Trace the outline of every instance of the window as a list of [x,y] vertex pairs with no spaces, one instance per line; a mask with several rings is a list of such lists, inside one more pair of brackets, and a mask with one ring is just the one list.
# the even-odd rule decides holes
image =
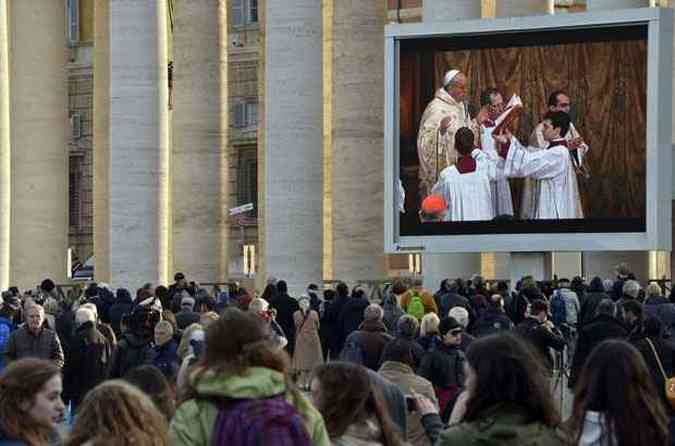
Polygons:
[[75,47],[79,43],[80,33],[80,22],[79,24],[80,17],[79,4],[79,0],[67,0],[67,23],[68,45],[71,47]]
[[73,141],[75,141],[81,138],[81,115],[78,113],[74,113],[71,117],[71,136]]
[[241,26],[258,22],[258,0],[232,0],[232,24],[235,26]]
[[243,128],[252,127],[257,125],[257,102],[250,101],[244,102],[243,101],[235,103],[233,117],[233,126],[236,128]]
[[80,218],[81,214],[80,209],[81,202],[80,198],[81,180],[81,170],[82,156],[71,156],[69,159],[69,225],[77,230],[80,225]]
[[255,150],[248,150],[240,152],[238,175],[237,201],[238,205],[243,205],[249,203],[253,203],[255,207],[257,204],[257,154]]

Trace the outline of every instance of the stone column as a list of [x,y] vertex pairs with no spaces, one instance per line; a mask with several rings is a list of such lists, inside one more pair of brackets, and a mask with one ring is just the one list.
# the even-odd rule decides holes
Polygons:
[[172,160],[173,248],[173,271],[180,271],[200,282],[222,281],[227,275],[227,193],[228,189],[227,152],[228,107],[227,84],[227,2],[223,0],[176,0],[174,6],[173,51],[173,121]]
[[381,226],[384,218],[382,205],[384,188],[382,170],[384,162],[383,144],[384,112],[384,87],[382,81],[384,74],[384,27],[386,14],[384,1],[333,1],[332,44],[332,174],[333,278],[350,281],[386,279],[384,247]]
[[322,228],[321,224],[323,187],[322,148],[322,21],[321,1],[316,0],[267,0],[265,14],[265,118],[264,203],[263,250],[261,254],[266,265],[260,269],[268,274],[288,281],[290,291],[294,293],[304,290],[308,283],[322,280]]
[[[96,242],[103,240],[107,245],[94,244],[97,268],[101,261],[106,265],[103,269],[113,286],[136,287],[146,282],[166,283],[168,270],[169,208],[168,166],[169,162],[167,51],[167,1],[127,0],[123,1],[109,0],[107,5],[97,9],[97,23],[105,22],[107,12],[109,27],[107,39],[97,34],[97,44],[109,45],[107,54],[95,63],[109,64],[109,83],[96,83],[97,94],[109,94],[108,122],[95,121],[95,125],[108,126],[107,160],[95,160],[96,176],[100,174],[107,180],[102,189],[108,192],[107,203],[101,203],[101,181],[94,184],[97,203],[95,213],[104,212],[104,216],[95,221],[106,224],[96,230],[106,232],[101,238],[97,232]],[[97,95],[97,105],[105,107],[106,102]],[[100,128],[95,130],[96,141],[100,141]],[[104,48],[98,48],[97,57]]]
[[[68,163],[67,142],[68,132],[66,64],[67,58],[65,15],[65,1],[48,2],[12,1],[8,10],[11,33],[10,61],[11,139],[12,146],[21,148],[11,152],[11,195],[11,283],[24,288],[33,287],[47,276],[61,283],[66,277],[66,258],[68,227]],[[4,63],[1,69],[7,70]]]
[[9,74],[9,41],[8,0],[0,0],[0,289],[7,289],[9,285],[10,271],[11,212],[11,180],[10,105]]
[[[459,254],[423,254],[422,259],[422,268],[424,279],[424,286],[431,290],[436,290],[443,279],[448,278],[467,278],[474,274],[480,274],[482,270],[480,253],[461,253]],[[450,8],[448,0],[424,0],[424,21],[444,21],[480,19],[482,2],[467,0],[453,0]]]

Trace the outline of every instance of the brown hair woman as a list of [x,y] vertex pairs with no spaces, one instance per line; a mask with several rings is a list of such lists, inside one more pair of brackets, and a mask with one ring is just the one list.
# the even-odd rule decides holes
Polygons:
[[65,407],[61,399],[62,387],[61,370],[50,361],[31,358],[26,358],[11,363],[5,368],[0,376],[0,444],[4,441],[31,446],[40,446],[51,443],[57,437],[56,428],[63,418]]

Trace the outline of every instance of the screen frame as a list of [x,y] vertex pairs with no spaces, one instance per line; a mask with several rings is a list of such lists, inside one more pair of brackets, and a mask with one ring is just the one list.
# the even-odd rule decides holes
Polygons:
[[[385,27],[385,139],[384,189],[385,195],[384,222],[385,252],[391,254],[412,251],[430,253],[507,252],[671,250],[673,182],[672,146],[673,10],[666,8],[634,8],[622,10],[553,15],[406,24],[390,24]],[[581,28],[616,27],[641,24],[649,26],[647,46],[646,197],[645,232],[617,233],[539,233],[402,236],[400,232],[399,213],[395,195],[400,172],[399,85],[400,40],[528,32],[533,31],[570,31]]]

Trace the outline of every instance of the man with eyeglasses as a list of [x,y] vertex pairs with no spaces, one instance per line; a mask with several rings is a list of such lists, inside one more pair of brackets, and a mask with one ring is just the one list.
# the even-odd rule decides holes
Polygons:
[[[588,169],[582,164],[589,148],[572,122],[568,132],[564,136],[570,150],[571,162],[567,176],[574,195],[579,197],[579,190],[576,175],[588,176]],[[524,182],[521,201],[520,214],[521,219],[531,219],[535,218],[537,195],[539,184],[537,179],[527,178]],[[569,115],[571,108],[571,103],[568,94],[562,90],[556,90],[549,96],[548,103],[549,112],[563,111]],[[546,150],[548,143],[544,136],[544,120],[535,127],[530,137],[528,149]],[[580,199],[573,218],[584,218]]]

